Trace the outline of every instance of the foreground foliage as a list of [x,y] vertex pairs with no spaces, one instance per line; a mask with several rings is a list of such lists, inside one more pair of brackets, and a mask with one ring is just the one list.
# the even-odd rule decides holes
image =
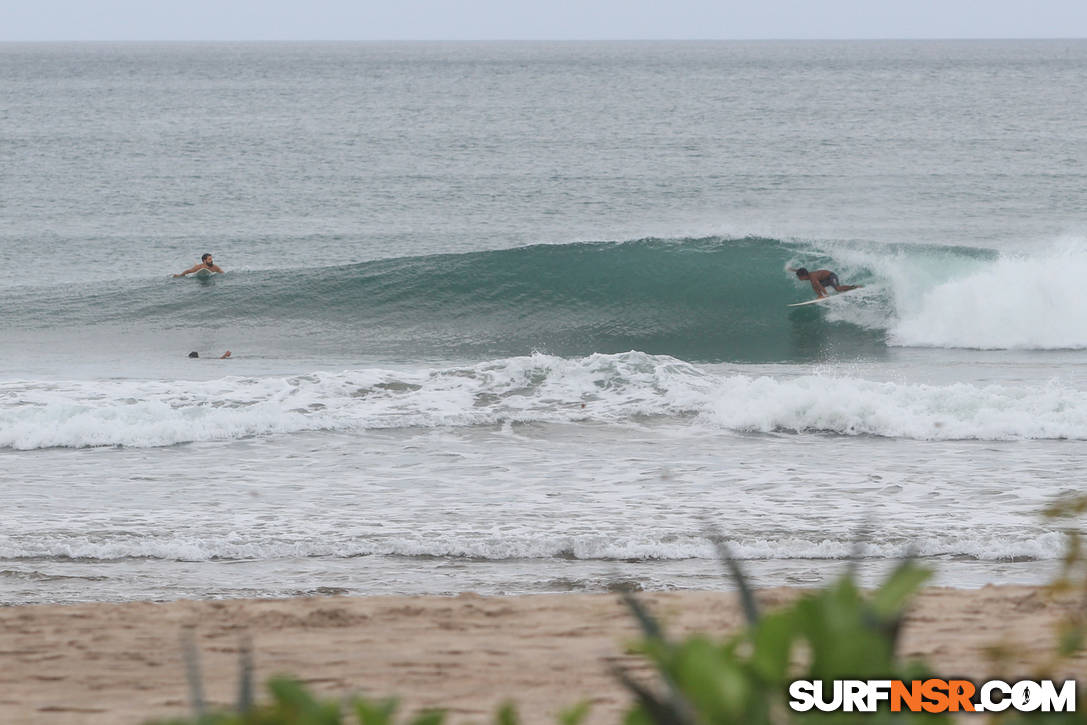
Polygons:
[[[642,637],[633,648],[653,664],[654,678],[647,680],[618,667],[614,674],[633,695],[635,703],[625,717],[625,725],[780,725],[817,720],[821,723],[860,722],[871,725],[950,721],[947,714],[891,712],[886,706],[874,713],[791,711],[788,689],[793,680],[923,680],[937,676],[921,661],[902,661],[895,650],[908,603],[931,574],[912,560],[901,562],[876,591],[866,595],[858,586],[852,570],[829,587],[804,595],[786,607],[763,615],[745,577],[722,545],[719,551],[736,582],[747,623],[744,629],[721,640],[698,634],[675,642],[636,596],[628,595],[625,601],[642,628]],[[446,713],[437,709],[398,719],[396,700],[319,700],[293,679],[276,679],[269,681],[270,702],[255,707],[252,703],[248,654],[243,652],[241,687],[237,709],[233,713],[204,714],[194,648],[188,653],[190,685],[197,714],[194,719],[167,721],[164,725],[444,725]],[[1040,678],[1055,677],[1087,643],[1087,618],[1081,606],[1061,622],[1050,660],[1037,673]],[[1078,527],[1068,526],[1069,547],[1060,576],[1052,588],[1056,592],[1078,591],[1087,603],[1087,558]],[[1087,725],[1087,705],[1072,713],[1020,713],[1012,711],[992,715],[987,721],[1005,725],[1026,725],[1042,718],[1051,725]],[[1087,496],[1063,499],[1045,512],[1053,519],[1071,519],[1087,512]],[[558,716],[560,725],[579,725],[589,710],[583,702]],[[505,705],[494,716],[495,725],[518,725],[519,718],[513,705]],[[994,645],[994,663],[1010,654]]]
[[633,597],[627,600],[641,624],[644,635],[641,650],[654,663],[663,685],[655,688],[637,682],[624,672],[616,673],[637,698],[637,706],[626,717],[627,725],[716,723],[754,725],[816,718],[826,723],[863,718],[865,723],[933,721],[938,715],[882,712],[870,713],[796,713],[788,708],[788,686],[793,680],[874,679],[924,679],[932,675],[922,663],[900,663],[894,652],[906,604],[930,573],[909,560],[901,564],[874,595],[866,598],[848,574],[830,587],[805,596],[789,606],[767,615],[761,615],[742,575],[736,574],[748,623],[747,629],[720,642],[699,634],[679,642],[669,642],[658,622]]
[[[362,698],[355,698],[347,702],[336,700],[318,700],[299,683],[289,678],[274,678],[267,683],[271,699],[268,704],[240,707],[236,712],[206,714],[190,719],[164,721],[160,725],[344,725],[348,724],[367,725],[395,725],[399,722],[409,725],[443,725],[447,714],[442,710],[430,710],[415,715],[409,719],[397,720],[396,715],[398,704],[396,699],[373,701]],[[518,725],[519,719],[513,705],[505,705],[495,716],[495,725]],[[584,705],[560,715],[560,725],[578,725],[587,710]]]

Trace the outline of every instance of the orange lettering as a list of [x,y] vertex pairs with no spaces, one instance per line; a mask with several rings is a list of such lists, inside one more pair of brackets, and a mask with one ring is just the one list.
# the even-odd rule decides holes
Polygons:
[[966,680],[952,680],[948,682],[949,689],[949,703],[950,711],[957,712],[961,710],[967,712],[973,712],[975,708],[972,703],[971,699],[975,692],[975,688],[974,684]]
[[900,680],[892,681],[890,697],[890,708],[892,712],[900,712],[904,701],[909,711],[914,712],[920,711],[922,706],[921,681],[912,680],[909,689],[904,682]]
[[948,708],[948,697],[946,693],[948,689],[948,685],[946,681],[938,679],[930,679],[922,682],[922,694],[929,701],[922,704],[923,709],[927,712],[934,713],[938,713],[945,712]]

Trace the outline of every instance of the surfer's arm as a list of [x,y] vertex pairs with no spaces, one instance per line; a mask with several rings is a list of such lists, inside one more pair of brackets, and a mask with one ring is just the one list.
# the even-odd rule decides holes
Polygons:
[[827,296],[826,291],[822,284],[812,277],[810,280],[812,286],[814,290],[820,298]]
[[196,265],[178,274],[174,274],[173,277],[176,278],[185,276],[198,270],[202,265]]

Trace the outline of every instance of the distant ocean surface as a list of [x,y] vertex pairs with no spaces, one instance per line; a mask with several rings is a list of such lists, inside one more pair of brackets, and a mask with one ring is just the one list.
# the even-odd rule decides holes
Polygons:
[[[500,593],[730,587],[706,534],[719,531],[759,585],[813,586],[837,574],[855,553],[869,582],[908,552],[937,568],[937,583],[963,587],[1048,580],[1064,549],[1059,526],[1039,513],[1056,495],[1084,489],[1087,420],[1087,41],[198,44],[0,44],[0,534],[0,604],[318,594]],[[786,308],[814,294],[787,269],[827,267],[862,289],[822,305]],[[228,273],[210,280],[171,279],[207,251]]]

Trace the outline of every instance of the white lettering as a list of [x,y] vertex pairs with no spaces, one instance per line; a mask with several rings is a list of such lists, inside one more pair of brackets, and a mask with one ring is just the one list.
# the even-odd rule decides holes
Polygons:
[[842,681],[836,679],[832,684],[833,698],[829,701],[825,700],[824,695],[824,681],[816,682],[816,700],[815,705],[820,711],[829,712],[838,710],[842,705],[843,700]]
[[1017,682],[1013,687],[1011,697],[1012,703],[1016,710],[1023,712],[1030,712],[1038,709],[1041,705],[1041,687],[1035,682],[1025,680]]
[[807,712],[815,705],[815,698],[814,694],[815,688],[814,684],[810,681],[796,680],[789,686],[790,704],[791,709],[798,712]]
[[1064,682],[1059,693],[1053,681],[1044,680],[1041,684],[1043,703],[1043,711],[1072,712],[1076,712],[1076,694],[1077,684],[1075,680],[1068,680]]
[[844,682],[844,711],[849,712],[857,711],[861,712],[866,711],[866,692],[867,688],[864,681],[856,680],[848,680]]
[[867,712],[875,712],[878,708],[879,701],[889,701],[890,698],[891,680],[868,680],[869,687],[867,703]]
[[[1007,709],[1011,704],[1010,696],[1012,689],[1008,683],[1000,680],[991,680],[983,685],[980,692],[981,705],[975,708],[979,711],[986,711],[1001,712]],[[992,699],[994,691],[1001,693],[1001,699],[997,700]]]

